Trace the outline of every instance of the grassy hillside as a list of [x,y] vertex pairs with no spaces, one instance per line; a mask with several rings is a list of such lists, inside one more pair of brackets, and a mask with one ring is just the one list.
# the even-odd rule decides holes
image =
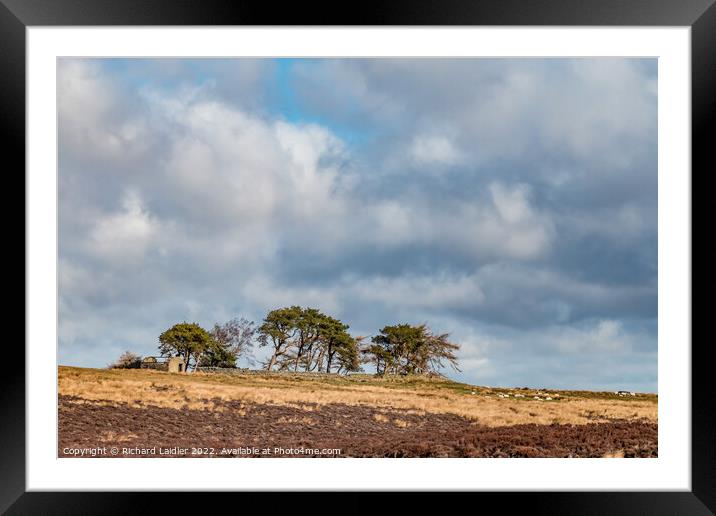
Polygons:
[[468,385],[440,378],[412,377],[395,377],[381,378],[369,375],[313,377],[299,374],[231,375],[211,373],[177,374],[148,370],[112,370],[59,367],[59,394],[76,400],[90,401],[104,405],[125,405],[136,408],[154,407],[195,410],[222,410],[222,404],[228,401],[293,407],[309,412],[334,404],[406,411],[415,414],[451,414],[466,418],[478,424],[493,427],[529,423],[542,424],[583,424],[616,420],[638,420],[657,421],[657,396],[650,394],[622,397],[606,392],[492,388]]

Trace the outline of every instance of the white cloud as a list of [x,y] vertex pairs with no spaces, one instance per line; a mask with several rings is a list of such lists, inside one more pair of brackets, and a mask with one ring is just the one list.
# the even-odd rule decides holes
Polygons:
[[89,235],[88,243],[91,253],[117,266],[136,264],[144,257],[146,252],[153,244],[158,233],[159,223],[145,208],[136,192],[127,191],[122,201],[122,210],[99,218],[94,224]]
[[454,145],[451,140],[443,136],[419,136],[414,139],[411,148],[411,156],[418,164],[423,165],[435,164],[452,165],[458,164],[462,159],[462,154]]
[[517,184],[511,187],[498,183],[490,183],[489,189],[494,207],[499,215],[499,222],[495,223],[494,229],[496,241],[502,242],[502,247],[505,254],[517,258],[532,258],[540,255],[547,251],[554,236],[554,227],[552,221],[547,215],[537,212],[531,205],[529,201],[529,187],[524,184]]
[[555,348],[560,351],[570,353],[621,353],[629,351],[632,345],[632,336],[623,332],[621,322],[613,320],[601,320],[586,328],[562,327],[552,328],[547,334],[546,339],[551,340]]
[[146,152],[149,146],[150,134],[143,118],[134,114],[122,101],[115,85],[105,77],[99,64],[93,61],[76,59],[59,59],[57,69],[57,86],[59,134],[64,145],[60,147],[83,159],[94,158],[118,160],[123,161],[140,157]]
[[[529,188],[524,184],[512,185],[492,182],[487,189],[487,203],[458,201],[447,204],[433,204],[412,199],[401,202],[394,200],[386,200],[367,206],[370,231],[360,233],[368,244],[395,247],[408,244],[441,245],[469,255],[476,259],[476,263],[487,259],[508,258],[523,260],[533,259],[548,253],[555,236],[555,228],[550,216],[534,208],[529,201]],[[361,222],[350,220],[351,225]]]
[[[554,232],[549,218],[531,207],[527,185],[491,184],[489,190],[490,204],[457,203],[450,207],[432,206],[414,198],[365,201],[354,196],[355,171],[347,172],[343,163],[351,158],[340,139],[323,127],[263,119],[220,101],[207,98],[202,85],[169,93],[144,89],[141,98],[147,105],[142,118],[133,122],[136,127],[161,127],[166,152],[157,151],[156,169],[134,178],[154,202],[162,203],[162,215],[151,215],[137,203],[95,223],[90,235],[95,254],[109,260],[116,251],[116,261],[131,261],[141,258],[159,224],[164,235],[160,250],[165,254],[171,250],[196,254],[191,248],[198,242],[211,249],[211,261],[224,257],[227,262],[255,253],[270,260],[278,241],[311,241],[311,250],[328,256],[340,249],[372,246],[429,245],[436,241],[481,260],[492,257],[531,259],[547,252]],[[108,134],[113,123],[107,114],[119,111],[117,96],[98,96],[106,80],[89,64],[71,62],[61,74],[68,82],[76,75],[89,75],[85,88],[89,97],[103,99],[89,117],[76,116],[94,134]],[[418,158],[450,162],[460,158],[457,149],[445,137],[429,136],[416,139],[414,150]],[[71,104],[75,91],[59,91]],[[65,109],[60,116],[71,119],[78,113]],[[152,173],[162,178],[162,182],[153,181]]]
[[528,189],[526,185],[522,184],[517,185],[511,190],[498,183],[493,183],[488,186],[493,202],[501,218],[511,224],[517,224],[529,220],[533,215],[533,211],[529,205],[527,197]]
[[273,122],[253,116],[220,102],[199,101],[195,103],[172,104],[171,111],[166,113],[178,127],[163,173],[172,192],[195,218],[232,226],[275,221],[282,218],[299,217],[304,221],[310,221],[322,214],[340,208],[333,195],[338,169],[329,162],[341,154],[342,148],[341,142],[327,131],[315,125],[300,126],[281,122]]

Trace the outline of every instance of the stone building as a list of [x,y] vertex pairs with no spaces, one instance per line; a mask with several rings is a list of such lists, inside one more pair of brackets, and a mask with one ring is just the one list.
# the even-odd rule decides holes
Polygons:
[[180,357],[171,357],[167,364],[167,368],[168,372],[181,373],[185,372],[185,363],[184,358]]
[[148,356],[143,359],[141,363],[141,369],[151,369],[170,372],[173,373],[182,373],[186,372],[186,364],[183,357],[164,357]]

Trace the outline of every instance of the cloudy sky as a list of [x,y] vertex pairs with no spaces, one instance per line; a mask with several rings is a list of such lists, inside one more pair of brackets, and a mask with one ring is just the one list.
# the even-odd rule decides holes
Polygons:
[[176,322],[194,321],[207,328],[238,315],[258,321],[271,309],[292,304],[314,306],[347,322],[353,334],[372,335],[386,323],[425,323],[461,344],[461,372],[451,377],[481,385],[657,391],[657,65],[654,59],[599,59],[59,59],[58,66],[59,166],[59,363],[101,368],[127,349],[144,355],[157,353],[157,335]]

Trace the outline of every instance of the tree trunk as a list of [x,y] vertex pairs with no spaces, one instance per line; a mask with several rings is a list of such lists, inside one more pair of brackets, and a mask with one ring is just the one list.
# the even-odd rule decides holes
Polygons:
[[312,371],[314,367],[312,366],[313,362],[314,353],[312,348],[313,347],[309,346],[304,354],[306,358],[304,366],[304,371]]
[[298,349],[297,352],[295,361],[294,366],[294,371],[297,371],[299,360],[302,354],[303,350],[303,344],[301,344]]
[[276,353],[274,353],[271,357],[270,361],[267,367],[267,371],[271,371],[274,366],[276,362]]
[[327,360],[326,371],[328,373],[330,373],[332,362],[333,357],[335,353],[335,351],[331,352],[329,351]]
[[306,366],[306,370],[312,372],[315,370],[322,373],[323,365],[323,357],[325,353],[325,349],[312,344],[308,350],[308,360]]

